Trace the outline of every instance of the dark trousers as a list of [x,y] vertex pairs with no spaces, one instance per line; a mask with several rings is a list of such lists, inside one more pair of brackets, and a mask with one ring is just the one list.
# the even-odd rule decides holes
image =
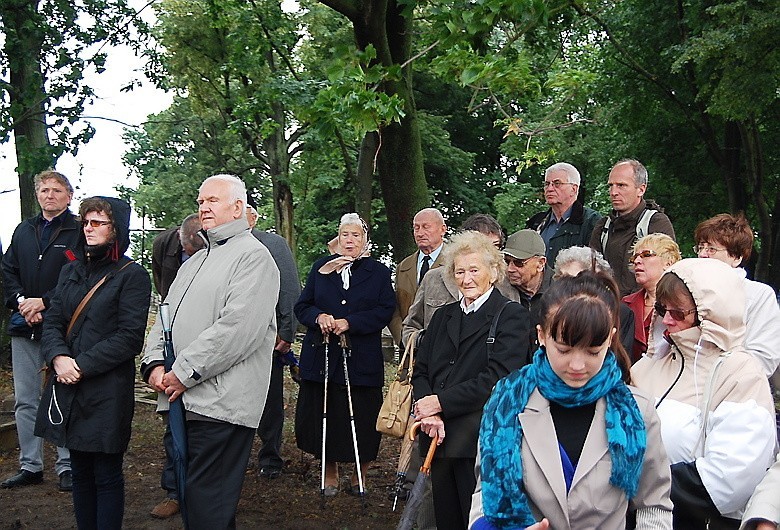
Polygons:
[[284,419],[284,399],[283,394],[284,366],[274,358],[272,365],[270,383],[263,413],[257,432],[262,442],[262,446],[258,454],[258,461],[260,468],[268,468],[281,470],[283,463],[281,456],[282,435]]
[[168,411],[162,412],[166,426],[165,432],[163,438],[163,443],[166,459],[165,464],[161,473],[161,479],[160,483],[162,489],[166,490],[168,499],[178,500],[178,491],[174,465],[174,454],[173,439],[170,428],[168,418]]
[[434,458],[431,467],[431,478],[433,490],[433,501],[437,528],[452,530],[467,528],[472,495],[475,489],[476,481],[474,470],[476,458]]
[[254,435],[254,429],[222,422],[187,420],[188,458],[185,497],[187,521],[186,527],[190,530],[216,530],[236,528],[235,517]]
[[104,530],[121,529],[124,510],[124,480],[122,472],[123,453],[113,453],[85,452],[70,450],[73,484],[72,494],[77,525],[80,530],[88,530],[97,529]]

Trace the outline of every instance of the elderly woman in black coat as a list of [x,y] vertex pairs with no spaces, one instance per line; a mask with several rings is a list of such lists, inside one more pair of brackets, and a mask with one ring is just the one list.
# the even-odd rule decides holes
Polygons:
[[[35,434],[71,450],[74,510],[78,529],[121,529],[124,506],[123,454],[128,446],[134,409],[134,358],[142,349],[150,300],[151,282],[145,269],[123,255],[129,245],[130,206],[125,202],[108,196],[84,199],[80,208],[85,244],[85,260],[71,262],[62,269],[56,291],[44,325],[42,336],[42,352],[52,372],[38,411]],[[80,313],[76,308],[88,298]]]
[[[438,435],[439,443],[431,470],[435,516],[438,528],[454,529],[467,527],[471,498],[476,485],[474,470],[482,409],[497,381],[526,362],[528,349],[530,319],[528,310],[504,297],[494,286],[505,273],[504,258],[488,237],[478,232],[468,231],[454,236],[443,251],[443,274],[448,275],[457,284],[462,300],[445,305],[434,314],[419,347],[413,379],[413,388],[415,400],[414,414],[421,423],[420,451],[425,454],[434,434]],[[489,332],[495,320],[495,340],[488,345]]]
[[[325,356],[328,355],[327,422],[323,495],[330,497],[338,493],[338,462],[356,462],[351,434],[350,416],[340,337],[348,333],[351,352],[346,362],[349,375],[357,443],[363,484],[369,463],[377,458],[381,436],[375,429],[376,419],[382,403],[382,388],[384,380],[384,368],[381,344],[381,330],[390,322],[396,303],[389,268],[367,255],[370,245],[368,227],[356,213],[347,213],[340,220],[336,253],[320,259],[314,263],[295,309],[296,318],[308,329],[301,348],[300,368],[301,384],[297,403],[295,429],[298,448],[319,458],[322,448],[322,421],[325,393]],[[346,491],[351,494],[360,493],[357,468]],[[323,342],[323,336],[328,340],[328,348]]]

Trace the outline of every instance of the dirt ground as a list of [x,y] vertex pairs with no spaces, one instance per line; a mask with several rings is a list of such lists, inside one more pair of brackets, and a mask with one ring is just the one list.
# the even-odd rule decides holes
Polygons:
[[[359,499],[342,492],[321,506],[319,490],[319,462],[296,448],[293,433],[294,405],[298,387],[285,375],[286,414],[284,443],[282,453],[285,463],[282,475],[274,481],[257,477],[256,458],[260,442],[257,437],[246,475],[237,516],[239,528],[276,529],[374,529],[395,528],[403,508],[403,502],[393,513],[392,502],[386,497],[387,489],[394,481],[400,440],[384,437],[380,451],[380,457],[369,470],[366,510],[362,512]],[[153,519],[148,513],[156,503],[164,499],[164,492],[160,487],[160,472],[165,459],[161,443],[164,426],[151,404],[137,403],[130,445],[124,459],[124,472],[126,484],[126,502],[123,528],[136,529],[165,530],[183,528],[179,516],[163,521]],[[36,529],[57,529],[76,528],[70,494],[58,492],[53,467],[56,454],[52,445],[46,443],[44,481],[42,485],[9,490],[0,489],[0,530],[25,528]],[[18,468],[18,449],[0,454],[0,479],[14,474]],[[0,371],[0,398],[13,394],[10,369],[3,367]],[[347,466],[341,472],[342,481],[347,481],[353,466]]]

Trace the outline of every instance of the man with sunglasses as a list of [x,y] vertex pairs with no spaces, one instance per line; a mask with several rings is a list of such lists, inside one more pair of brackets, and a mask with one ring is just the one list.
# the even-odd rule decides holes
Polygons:
[[608,216],[597,222],[591,235],[589,246],[602,253],[612,268],[621,291],[624,296],[637,290],[637,285],[633,274],[628,265],[634,243],[640,238],[652,233],[665,233],[675,240],[675,233],[671,222],[655,203],[644,199],[648,183],[648,171],[638,160],[625,159],[618,162],[610,171],[608,183],[609,194],[613,209]]
[[541,235],[546,247],[547,263],[553,263],[561,250],[574,246],[588,246],[594,226],[603,216],[597,212],[584,206],[577,199],[581,181],[579,171],[569,163],[561,162],[550,166],[545,172],[543,187],[545,201],[551,207],[547,210],[537,213],[527,221],[526,227],[535,230]]
[[553,270],[547,265],[546,248],[543,239],[536,231],[529,229],[524,229],[510,235],[503,250],[504,258],[507,265],[506,275],[509,282],[516,291],[516,296],[506,296],[512,299],[518,301],[530,311],[530,355],[534,352],[538,345],[536,327],[539,322],[539,305],[542,295],[550,285],[553,275]]
[[[42,380],[41,367],[45,365],[40,346],[42,324],[62,267],[82,255],[81,227],[76,217],[69,209],[73,194],[73,189],[67,178],[60,173],[48,170],[34,176],[35,195],[42,210],[39,214],[20,223],[15,230],[9,248],[3,257],[2,266],[5,288],[6,306],[14,311],[7,332],[11,335],[15,406],[15,415],[20,451],[20,472],[0,483],[1,488],[12,488],[40,484],[43,479],[43,440],[33,434],[38,406],[41,398]],[[59,491],[72,491],[72,480],[69,450],[59,447],[55,470],[59,476]]]

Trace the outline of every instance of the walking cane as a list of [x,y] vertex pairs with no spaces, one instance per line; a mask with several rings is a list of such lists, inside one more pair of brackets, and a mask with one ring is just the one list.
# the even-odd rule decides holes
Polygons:
[[356,468],[358,476],[358,483],[362,509],[365,513],[366,506],[365,497],[365,492],[362,475],[362,469],[360,461],[352,401],[351,394],[351,388],[349,379],[347,359],[351,353],[349,341],[346,332],[340,336],[340,345],[342,349],[342,355],[345,380],[347,391],[348,405],[353,445],[355,457]]
[[321,460],[321,509],[325,508],[325,483],[326,461],[326,440],[327,418],[327,400],[328,390],[329,368],[328,362],[329,354],[329,334],[325,333],[323,339],[325,353],[324,370],[324,394],[323,401],[322,424]]

